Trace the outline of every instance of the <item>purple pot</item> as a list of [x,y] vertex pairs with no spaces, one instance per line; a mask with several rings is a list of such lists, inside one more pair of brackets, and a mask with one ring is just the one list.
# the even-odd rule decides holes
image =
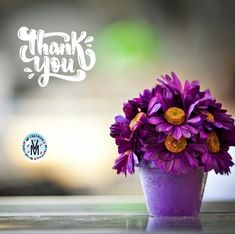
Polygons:
[[173,173],[163,172],[155,168],[145,165],[139,167],[139,172],[141,183],[145,198],[148,212],[150,216],[193,216],[195,217],[199,214],[205,185],[207,177],[207,173],[204,173],[202,168],[193,169],[187,174],[174,175]]

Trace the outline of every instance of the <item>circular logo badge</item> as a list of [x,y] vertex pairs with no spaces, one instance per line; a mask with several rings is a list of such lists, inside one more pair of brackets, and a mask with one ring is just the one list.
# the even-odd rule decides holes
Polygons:
[[43,136],[37,133],[31,133],[25,137],[23,143],[22,148],[23,146],[23,151],[26,157],[33,161],[39,160],[39,159],[43,158],[47,150],[47,145],[45,140]]

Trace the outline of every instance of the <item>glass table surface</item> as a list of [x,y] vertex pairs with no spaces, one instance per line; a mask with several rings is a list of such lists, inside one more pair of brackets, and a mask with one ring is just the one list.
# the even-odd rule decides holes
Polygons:
[[203,202],[201,212],[199,218],[189,218],[185,217],[177,218],[159,218],[149,217],[147,213],[143,197],[135,196],[65,196],[61,197],[55,196],[50,197],[0,197],[0,233],[15,233],[20,234],[35,233],[144,233],[148,232],[159,233],[231,233],[235,234],[235,202]]

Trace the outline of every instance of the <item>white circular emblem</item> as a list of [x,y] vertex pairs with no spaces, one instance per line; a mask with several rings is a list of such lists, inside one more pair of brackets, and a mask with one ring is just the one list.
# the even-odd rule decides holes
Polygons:
[[43,136],[37,133],[31,133],[25,137],[23,143],[22,147],[24,153],[27,158],[33,161],[39,160],[39,159],[43,158],[47,150],[47,144]]

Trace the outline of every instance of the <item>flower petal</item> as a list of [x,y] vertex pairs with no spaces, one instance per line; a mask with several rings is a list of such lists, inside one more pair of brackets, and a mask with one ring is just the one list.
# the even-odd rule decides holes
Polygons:
[[181,128],[181,130],[183,137],[188,138],[192,137],[191,136],[191,134],[187,129]]
[[161,132],[167,132],[172,129],[173,126],[166,123],[162,123],[156,126],[156,131]]
[[156,125],[164,122],[164,120],[160,117],[152,117],[148,119],[148,121],[151,125],[152,124]]
[[155,113],[160,109],[161,105],[158,101],[157,97],[153,97],[150,101],[148,107],[148,111],[147,111],[149,115],[152,115],[155,111]]
[[180,128],[181,127],[174,127],[173,132],[173,137],[177,140],[179,140],[182,136],[182,132]]
[[182,85],[179,79],[175,73],[173,72],[171,72],[171,77],[172,75],[174,87],[180,91],[181,93],[182,89]]
[[185,152],[185,155],[188,162],[190,166],[190,167],[195,168],[197,168],[199,164],[197,159],[189,153],[187,152]]
[[186,124],[184,126],[186,127],[188,131],[189,131],[193,134],[197,134],[198,132],[198,130],[190,125]]
[[188,120],[187,119],[187,123],[193,123],[193,124],[197,123],[201,121],[201,117],[199,116],[197,116],[195,117]]
[[219,122],[213,122],[213,125],[218,128],[222,128],[223,126],[223,124]]

